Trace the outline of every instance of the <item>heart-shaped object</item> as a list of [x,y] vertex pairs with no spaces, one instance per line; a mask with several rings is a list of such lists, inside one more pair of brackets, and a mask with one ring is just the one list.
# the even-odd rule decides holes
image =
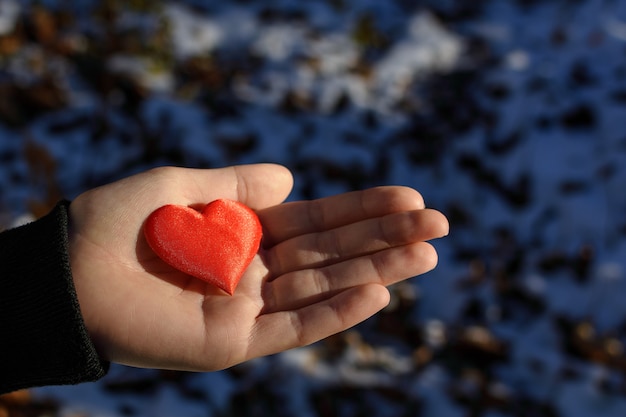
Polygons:
[[231,200],[219,199],[210,203],[200,212],[189,207],[176,205],[165,205],[151,213],[144,226],[144,234],[152,250],[164,261],[178,270],[211,283],[232,295],[242,276],[258,250],[262,234],[262,227],[257,216],[250,208],[239,202]]

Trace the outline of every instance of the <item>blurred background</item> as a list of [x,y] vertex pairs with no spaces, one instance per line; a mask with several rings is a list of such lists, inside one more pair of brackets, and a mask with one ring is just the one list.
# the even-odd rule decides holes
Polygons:
[[311,0],[153,1],[131,0],[38,1],[0,0],[0,227],[8,228],[43,215],[61,198],[73,198],[85,190],[160,165],[210,168],[251,162],[276,162],[291,168],[297,181],[290,199],[309,199],[382,184],[403,184],[420,190],[429,206],[444,212],[451,221],[451,235],[434,243],[441,256],[436,270],[392,287],[393,301],[384,311],[356,328],[310,346],[206,375],[115,367],[101,382],[70,387],[47,387],[0,397],[0,416],[268,416],[565,417],[626,415],[626,283],[626,133],[626,2],[615,0]]

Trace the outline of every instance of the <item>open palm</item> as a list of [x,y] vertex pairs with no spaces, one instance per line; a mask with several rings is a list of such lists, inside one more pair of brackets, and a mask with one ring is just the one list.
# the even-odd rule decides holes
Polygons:
[[[383,308],[390,301],[386,286],[432,269],[438,260],[434,248],[424,241],[446,235],[448,228],[447,220],[439,212],[425,208],[421,196],[414,190],[404,187],[382,187],[309,201],[282,203],[292,188],[292,175],[284,168],[276,165],[260,164],[209,170],[177,168],[159,168],[86,192],[74,200],[70,207],[70,256],[75,285],[86,326],[104,359],[136,366],[188,370],[218,370],[257,357],[308,344],[355,325]],[[263,226],[264,236],[261,248],[246,271],[233,297],[209,284],[174,270],[158,258],[149,248],[142,232],[143,222],[154,209],[166,204],[201,206],[220,197],[241,201],[256,211]]]

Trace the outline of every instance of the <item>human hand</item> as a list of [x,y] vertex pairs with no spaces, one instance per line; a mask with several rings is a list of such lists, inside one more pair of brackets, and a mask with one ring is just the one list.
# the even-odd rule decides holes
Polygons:
[[[101,356],[106,360],[141,367],[202,371],[223,369],[250,359],[309,344],[355,325],[385,307],[390,300],[386,286],[428,271],[436,265],[437,253],[427,241],[447,234],[448,222],[440,212],[424,208],[422,197],[415,191],[405,187],[381,187],[310,201],[282,203],[292,188],[292,177],[288,170],[278,165],[260,164],[209,170],[178,168],[157,168],[81,194],[70,204],[70,259],[74,281],[85,324]],[[256,211],[264,228],[262,247],[249,266],[232,297],[203,281],[174,270],[157,257],[148,246],[142,231],[143,222],[154,209],[166,204],[200,206],[219,198],[241,201]]]

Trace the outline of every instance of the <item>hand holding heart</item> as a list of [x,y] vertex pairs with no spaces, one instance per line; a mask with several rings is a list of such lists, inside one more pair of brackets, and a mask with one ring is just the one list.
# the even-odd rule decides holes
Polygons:
[[[157,168],[89,191],[76,198],[70,206],[70,258],[75,285],[86,326],[103,359],[143,367],[206,371],[222,369],[253,358],[308,344],[353,326],[382,309],[390,301],[386,286],[432,269],[438,260],[434,248],[424,241],[446,235],[448,228],[447,220],[439,212],[425,208],[421,196],[414,190],[404,187],[382,187],[309,201],[282,203],[291,190],[292,178],[286,169],[277,165],[261,164],[206,170],[178,168]],[[255,211],[263,227],[262,245],[245,271],[234,294],[230,296],[212,284],[180,272],[160,259],[148,245],[142,230],[147,218],[157,208],[170,204],[200,208],[217,198],[240,201]]]

